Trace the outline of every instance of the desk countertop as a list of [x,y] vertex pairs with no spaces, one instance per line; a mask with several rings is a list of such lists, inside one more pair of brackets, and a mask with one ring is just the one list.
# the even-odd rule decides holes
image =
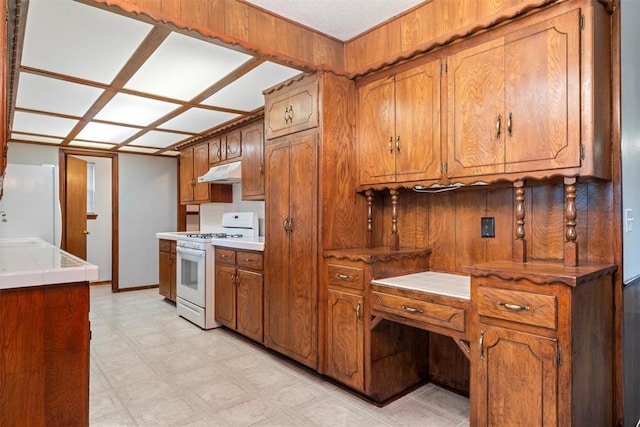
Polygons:
[[372,284],[401,288],[447,296],[463,299],[470,300],[470,277],[468,276],[428,271],[382,279],[372,280]]
[[0,290],[43,285],[99,280],[99,268],[52,245],[39,238],[0,238]]

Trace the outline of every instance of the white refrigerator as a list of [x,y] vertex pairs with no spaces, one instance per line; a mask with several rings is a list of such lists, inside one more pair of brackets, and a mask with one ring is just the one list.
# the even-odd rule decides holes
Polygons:
[[13,237],[38,237],[56,246],[60,246],[61,232],[61,216],[58,185],[59,179],[57,165],[35,165],[7,164],[3,185],[3,194],[0,200],[0,238]]

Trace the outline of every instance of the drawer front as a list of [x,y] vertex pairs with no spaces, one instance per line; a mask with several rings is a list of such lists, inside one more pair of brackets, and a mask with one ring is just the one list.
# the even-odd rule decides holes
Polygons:
[[318,126],[318,85],[316,81],[312,81],[281,95],[268,99],[265,108],[265,128],[266,138],[270,139],[296,132],[316,127]]
[[328,264],[328,284],[331,286],[335,286],[361,290],[363,290],[364,286],[363,269],[352,267],[333,264]]
[[170,252],[171,250],[171,240],[161,239],[159,241],[159,251],[166,252]]
[[376,292],[372,292],[373,298],[373,302],[372,309],[421,322],[426,324],[438,326],[461,332],[465,332],[465,310],[449,306],[393,295]]
[[236,252],[235,250],[220,248],[215,248],[215,258],[216,262],[231,264],[236,264]]
[[479,315],[491,317],[525,324],[553,329],[557,329],[557,299],[555,296],[526,292],[483,287],[479,287],[478,292],[478,309]]
[[242,267],[249,268],[257,270],[263,270],[263,255],[260,253],[245,252],[241,251],[237,251],[236,256],[237,266]]

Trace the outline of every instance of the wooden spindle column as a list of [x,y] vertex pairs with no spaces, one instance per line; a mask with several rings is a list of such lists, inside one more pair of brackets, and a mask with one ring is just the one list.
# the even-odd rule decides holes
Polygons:
[[564,266],[578,266],[578,247],[576,225],[577,212],[575,202],[577,189],[576,188],[576,178],[564,178],[565,192],[565,213],[566,225],[564,249]]
[[525,197],[524,181],[517,181],[514,183],[515,193],[515,200],[516,204],[515,209],[516,231],[516,237],[513,248],[513,259],[517,262],[526,262],[527,258],[525,232],[525,209],[524,205]]
[[372,207],[373,203],[373,198],[374,194],[373,190],[366,190],[365,193],[367,205],[367,225],[366,244],[368,248],[374,248],[373,229],[373,211]]
[[390,244],[390,250],[394,251],[398,251],[400,249],[399,238],[397,227],[397,216],[398,212],[397,208],[398,202],[398,196],[399,192],[395,189],[391,189],[390,191],[392,210],[392,216],[391,218],[392,222]]

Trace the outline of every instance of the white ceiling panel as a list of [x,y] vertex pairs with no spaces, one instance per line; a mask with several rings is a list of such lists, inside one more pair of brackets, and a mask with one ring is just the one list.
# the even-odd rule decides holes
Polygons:
[[99,143],[95,142],[79,141],[74,140],[69,143],[70,146],[84,147],[87,148],[93,148],[102,149],[106,150],[115,147],[115,144]]
[[191,99],[250,58],[250,56],[197,39],[173,32],[131,79],[125,86],[126,88],[186,101]]
[[171,151],[167,151],[160,153],[165,156],[176,157],[180,155],[180,151],[176,151],[172,150]]
[[73,1],[64,0],[30,0],[29,5],[22,57],[22,64],[28,66],[47,70],[104,83],[110,83],[133,53],[151,29],[151,25]]
[[157,149],[149,148],[134,146],[122,146],[117,150],[121,151],[152,154],[154,153],[158,150]]
[[104,90],[93,87],[41,76],[29,73],[23,72],[19,76],[20,82],[18,89],[16,103],[16,107],[76,116],[82,117]]
[[30,141],[35,142],[39,142],[53,144],[60,144],[63,140],[63,138],[55,138],[47,137],[32,135],[24,134],[13,132],[11,135],[11,140]]
[[189,132],[198,133],[217,126],[223,123],[238,117],[238,115],[230,113],[204,109],[200,108],[192,108],[159,126],[159,128]]
[[286,80],[296,75],[301,74],[299,70],[294,69],[269,62],[265,62],[204,101],[202,104],[216,106],[224,106],[230,108],[247,111],[252,111],[264,105],[264,98],[262,91],[270,87]]
[[132,95],[121,93],[114,96],[110,102],[95,116],[95,119],[116,122],[141,126],[146,126],[179,107],[180,105]]
[[78,134],[76,138],[79,139],[100,142],[120,143],[141,130],[135,128],[91,122],[86,125],[82,131]]
[[32,133],[36,134],[65,137],[75,126],[79,121],[71,119],[31,113],[16,111],[14,115],[12,130],[18,132]]
[[150,147],[164,148],[187,138],[189,136],[182,134],[178,134],[169,132],[157,131],[151,131],[130,142],[131,145]]

